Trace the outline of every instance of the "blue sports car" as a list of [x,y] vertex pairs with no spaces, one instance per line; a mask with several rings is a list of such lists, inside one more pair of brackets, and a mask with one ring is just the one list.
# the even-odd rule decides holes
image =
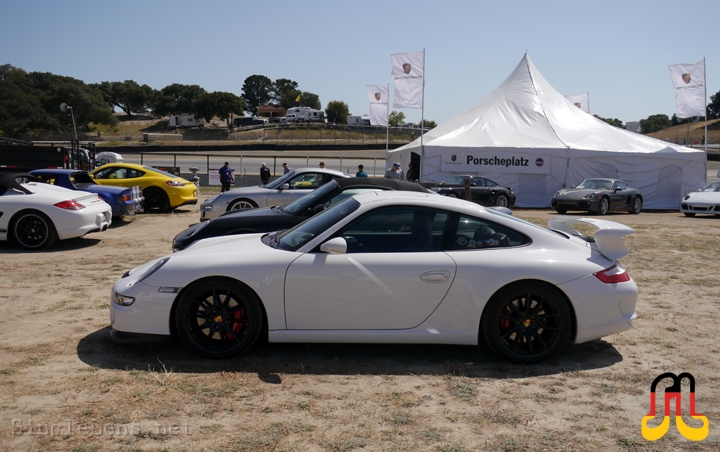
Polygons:
[[73,190],[80,190],[97,194],[102,199],[112,207],[112,215],[114,218],[137,213],[143,211],[144,198],[140,185],[132,188],[106,185],[99,185],[89,176],[87,171],[68,169],[39,169],[30,171],[32,175],[45,182]]

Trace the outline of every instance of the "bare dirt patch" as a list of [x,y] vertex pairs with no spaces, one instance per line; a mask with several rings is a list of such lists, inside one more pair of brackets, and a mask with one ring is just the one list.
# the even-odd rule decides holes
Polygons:
[[[109,287],[128,269],[169,252],[172,236],[200,218],[196,206],[163,215],[142,215],[113,225],[109,231],[61,243],[45,253],[27,253],[0,243],[0,258],[4,261],[0,295],[0,450],[57,450],[366,451],[587,450],[718,450],[720,417],[720,275],[716,257],[720,234],[720,218],[686,218],[677,212],[609,215],[610,219],[635,227],[636,233],[625,239],[632,254],[621,261],[639,285],[638,319],[632,331],[569,348],[540,365],[520,366],[509,364],[480,347],[283,344],[260,344],[245,356],[224,362],[197,358],[179,346],[133,346],[114,344],[108,333]],[[649,409],[649,389],[654,378],[664,372],[691,372],[696,380],[697,410],[710,418],[711,434],[704,442],[690,443],[673,427],[663,439],[650,444],[640,434],[640,421]],[[516,216],[544,225],[555,213],[541,210],[516,210]]]

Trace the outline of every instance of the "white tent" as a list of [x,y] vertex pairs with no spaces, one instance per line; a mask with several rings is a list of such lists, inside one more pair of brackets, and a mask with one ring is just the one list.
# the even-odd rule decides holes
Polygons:
[[387,154],[387,167],[398,160],[405,169],[409,163],[421,161],[423,181],[440,181],[457,174],[476,174],[486,176],[503,185],[513,187],[516,194],[518,207],[549,207],[552,196],[557,190],[574,185],[589,177],[619,177],[643,193],[645,209],[678,209],[682,195],[704,186],[706,177],[706,155],[704,151],[671,144],[612,126],[584,112],[559,93],[543,78],[526,54],[513,72],[495,91],[472,107],[425,134],[422,147],[420,138]]

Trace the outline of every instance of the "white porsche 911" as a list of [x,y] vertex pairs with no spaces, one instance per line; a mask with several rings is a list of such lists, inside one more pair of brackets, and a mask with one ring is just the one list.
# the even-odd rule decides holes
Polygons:
[[[247,351],[262,332],[270,342],[464,344],[477,345],[481,336],[494,352],[518,363],[542,361],[567,343],[581,343],[631,329],[637,297],[637,286],[617,260],[629,254],[621,237],[633,233],[630,227],[604,220],[564,217],[551,220],[549,230],[502,213],[463,201],[424,193],[395,191],[363,193],[349,198],[289,230],[273,233],[211,238],[199,241],[185,250],[144,264],[125,273],[112,288],[110,318],[113,338],[122,343],[176,336],[190,349],[209,358],[225,358]],[[584,237],[571,226],[575,221],[598,227],[593,238]]]
[[697,214],[707,214],[720,216],[720,180],[707,185],[702,189],[688,194],[681,200],[681,210],[686,217],[693,217]]
[[76,191],[42,182],[29,174],[21,173],[7,173],[0,176],[0,241],[11,240],[26,249],[35,250],[46,248],[52,245],[57,239],[61,240],[80,237],[92,232],[106,231],[112,221],[112,208],[95,193]]

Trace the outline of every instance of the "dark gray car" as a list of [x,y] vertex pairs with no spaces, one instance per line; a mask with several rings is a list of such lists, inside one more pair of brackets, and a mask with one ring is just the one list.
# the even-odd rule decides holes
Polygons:
[[639,214],[642,208],[643,198],[638,189],[629,187],[627,183],[619,179],[605,178],[594,178],[584,180],[580,183],[568,189],[562,189],[554,195],[551,204],[553,209],[559,213],[564,214],[571,210],[576,210],[592,212],[604,215],[613,210],[623,210],[633,214]]

